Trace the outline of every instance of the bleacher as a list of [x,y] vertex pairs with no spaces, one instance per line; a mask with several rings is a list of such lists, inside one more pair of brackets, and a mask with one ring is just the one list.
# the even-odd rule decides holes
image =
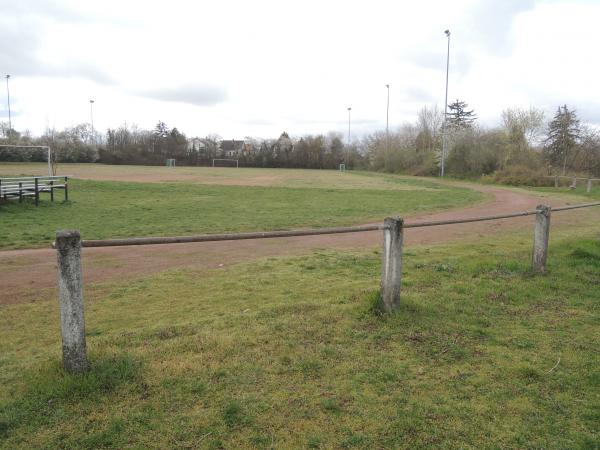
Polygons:
[[5,178],[0,178],[0,199],[4,201],[15,200],[21,202],[27,198],[33,198],[37,207],[39,204],[40,194],[45,193],[49,193],[51,201],[54,201],[54,196],[55,190],[64,190],[64,200],[68,202],[68,176],[40,176],[38,177],[27,177]]

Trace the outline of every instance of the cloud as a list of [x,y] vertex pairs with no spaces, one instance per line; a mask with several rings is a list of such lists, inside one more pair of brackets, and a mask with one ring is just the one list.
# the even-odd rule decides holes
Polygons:
[[[23,110],[19,125],[41,131],[49,120],[65,127],[88,116],[85,98],[98,99],[94,111],[98,126],[105,128],[134,120],[146,128],[163,116],[190,134],[204,135],[212,132],[231,137],[265,134],[320,132],[331,129],[347,132],[347,106],[352,106],[352,134],[384,128],[386,121],[386,83],[390,83],[390,126],[414,119],[420,106],[444,103],[446,66],[446,27],[451,30],[449,100],[464,99],[476,109],[483,122],[496,123],[504,106],[531,104],[552,113],[557,105],[565,102],[579,111],[582,121],[600,122],[600,97],[592,88],[599,64],[593,56],[600,43],[600,34],[594,32],[594,21],[600,12],[598,0],[426,0],[412,3],[383,1],[346,3],[341,21],[337,2],[310,1],[294,4],[290,21],[273,20],[280,5],[274,0],[210,2],[172,1],[169,8],[158,2],[50,0],[0,0],[0,73],[13,75],[15,107]],[[0,117],[4,97],[0,85]]]
[[134,91],[133,93],[139,96],[164,101],[185,103],[198,106],[212,106],[221,103],[227,99],[227,93],[224,88],[216,85],[200,84],[186,84],[180,86],[159,88]]
[[[6,98],[3,98],[2,101],[4,104],[0,106],[0,120],[4,121],[8,121],[9,115],[8,107],[6,103]],[[13,102],[13,98],[11,95],[11,106],[10,115],[12,119],[19,117],[23,115],[23,111],[19,107],[15,107]]]
[[271,120],[264,119],[258,118],[254,118],[256,119],[248,119],[243,121],[243,123],[247,125],[264,126],[270,126],[275,125],[275,122]]
[[[413,47],[404,51],[401,56],[402,60],[411,64],[418,68],[445,74],[447,54],[446,39],[442,32],[438,34],[440,35],[434,45],[431,40],[426,42],[417,47]],[[474,63],[475,59],[473,55],[469,54],[468,49],[456,44],[456,39],[451,40],[450,57],[450,68],[451,72],[461,76],[466,74]]]
[[109,23],[112,25],[123,25],[127,26],[139,24],[139,21],[129,18],[123,18],[118,12],[111,8],[93,8],[94,5],[86,4],[83,2],[67,2],[40,0],[0,0],[0,10],[7,16],[11,16],[17,20],[25,18],[29,23],[32,19],[38,20],[55,22],[65,24],[72,24]]
[[484,47],[487,52],[499,55],[506,55],[511,51],[514,45],[512,38],[513,25],[516,17],[521,14],[535,8],[536,4],[536,0],[504,0],[500,1],[490,0],[484,0],[474,6],[466,16],[464,21],[458,25],[457,31],[469,37],[469,40],[477,45]]
[[[356,118],[351,120],[352,124],[359,125],[369,125],[380,124],[381,121],[376,119]],[[348,123],[345,121],[338,121],[338,123]]]
[[83,60],[55,61],[46,61],[41,57],[42,51],[42,41],[41,37],[44,33],[39,30],[44,26],[40,22],[34,20],[29,22],[29,26],[25,26],[21,21],[7,15],[0,18],[0,58],[5,72],[15,77],[22,77],[27,76],[34,77],[38,76],[71,78],[78,77],[91,80],[101,84],[112,84],[115,80],[104,70]]
[[[600,105],[588,102],[584,103],[579,103],[571,105],[572,104],[567,103],[570,109],[574,109],[577,115],[582,122],[588,124],[596,126],[600,125]],[[549,113],[546,118],[551,118],[556,110],[556,106],[550,115]]]
[[406,51],[402,55],[402,59],[424,69],[441,70],[445,68],[446,54],[443,41],[439,49],[429,49],[422,47],[418,49],[412,48]]
[[77,13],[71,8],[66,8],[62,6],[57,2],[40,1],[32,0],[20,0],[17,2],[10,0],[0,0],[0,7],[6,15],[11,15],[16,17],[31,16],[46,17],[58,20],[69,21],[75,21],[83,19],[83,15]]
[[[453,72],[459,75],[463,75],[467,73],[482,51],[488,56],[506,56],[512,51],[515,45],[514,36],[514,23],[518,16],[535,8],[539,0],[504,0],[500,1],[485,0],[475,3],[456,21],[452,21],[448,26],[451,32],[450,65]],[[401,55],[401,59],[423,69],[437,71],[445,70],[446,56],[446,39],[443,33],[444,27],[434,30],[428,28],[413,46],[404,50]]]
[[403,99],[407,101],[415,102],[420,103],[431,103],[436,101],[436,99],[433,95],[430,90],[417,86],[409,86],[403,90]]

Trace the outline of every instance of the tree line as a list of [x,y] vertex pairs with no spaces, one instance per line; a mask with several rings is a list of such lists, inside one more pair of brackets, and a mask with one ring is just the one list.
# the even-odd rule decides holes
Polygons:
[[[123,125],[114,129],[108,129],[105,134],[92,133],[89,124],[83,124],[68,128],[62,131],[48,130],[40,137],[33,137],[28,133],[21,134],[13,130],[9,133],[6,126],[0,129],[0,143],[20,145],[47,145],[52,147],[58,162],[96,162],[108,164],[129,164],[164,165],[167,159],[175,159],[178,165],[211,165],[214,158],[230,158],[239,160],[240,166],[255,167],[329,169],[337,169],[342,162],[350,168],[366,167],[365,157],[358,153],[357,145],[349,146],[344,144],[340,134],[332,133],[325,135],[306,135],[294,140],[285,131],[276,139],[258,139],[249,137],[237,142],[242,144],[233,155],[228,155],[221,146],[222,140],[218,135],[209,135],[203,138],[189,139],[175,127],[170,129],[164,122],[159,121],[153,130],[146,130],[133,126]],[[34,149],[30,151],[14,148],[0,148],[0,161],[45,161],[46,153],[41,150]]]
[[544,175],[555,174],[583,174],[600,176],[600,136],[598,130],[582,125],[575,111],[564,105],[558,107],[554,116],[547,122],[542,111],[536,108],[506,108],[501,115],[501,123],[495,127],[488,127],[478,124],[475,112],[464,102],[458,100],[449,105],[449,112],[445,122],[443,112],[435,107],[424,107],[419,112],[416,122],[402,125],[398,130],[389,134],[378,132],[366,137],[361,144],[361,149],[367,156],[369,168],[375,170],[406,173],[417,175],[438,175],[440,170],[444,133],[448,150],[445,159],[446,173],[459,177],[476,177],[487,176],[499,182],[509,181],[513,184],[542,184]]
[[[232,146],[234,155],[223,149],[221,137],[214,135],[190,139],[175,127],[171,128],[160,120],[152,130],[125,125],[101,133],[93,132],[89,124],[81,124],[58,131],[49,128],[41,137],[8,129],[7,123],[0,123],[0,144],[47,145],[52,147],[59,162],[97,162],[109,164],[133,164],[164,165],[167,158],[175,158],[178,165],[210,165],[213,158],[228,157],[239,160],[240,166],[255,167],[337,169],[342,163],[351,168],[421,175],[439,175],[442,156],[442,140],[446,140],[445,170],[447,174],[459,177],[491,177],[498,181],[508,181],[519,184],[539,181],[547,174],[585,174],[600,176],[600,136],[597,130],[582,125],[575,111],[566,105],[558,107],[553,117],[547,122],[542,111],[536,108],[508,108],[502,112],[500,125],[489,128],[478,123],[477,114],[462,100],[449,104],[447,117],[436,107],[422,107],[414,123],[406,123],[389,132],[375,132],[347,145],[339,133],[310,135],[294,138],[285,132],[275,139],[259,139],[248,137]],[[24,151],[11,148],[0,148],[0,161],[45,161],[45,152],[38,150]]]

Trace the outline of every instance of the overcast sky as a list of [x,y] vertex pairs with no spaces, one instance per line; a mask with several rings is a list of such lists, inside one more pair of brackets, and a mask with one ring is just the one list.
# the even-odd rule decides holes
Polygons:
[[[90,99],[94,99],[94,124],[99,131],[125,123],[151,129],[159,119],[193,137],[216,133],[224,138],[275,137],[285,130],[292,135],[333,131],[347,132],[347,107],[352,107],[352,137],[385,128],[386,110],[386,84],[390,84],[390,127],[414,120],[422,105],[444,105],[446,44],[445,29],[451,29],[449,98],[467,101],[485,125],[498,124],[503,107],[536,105],[551,116],[558,105],[565,103],[577,109],[583,122],[600,124],[600,0],[569,0],[337,1],[318,0],[286,1],[178,1],[0,0],[0,72],[11,75],[10,86],[13,127],[20,131],[27,129],[38,135],[47,126],[61,128],[90,120]],[[2,79],[0,120],[7,120],[6,85]]]

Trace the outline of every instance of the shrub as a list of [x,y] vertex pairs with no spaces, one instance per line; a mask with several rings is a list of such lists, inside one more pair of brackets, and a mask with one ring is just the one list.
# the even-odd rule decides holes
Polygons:
[[546,178],[547,173],[543,168],[533,169],[524,165],[511,165],[495,172],[493,174],[482,177],[482,181],[492,183],[519,186],[552,186],[554,182],[552,178]]
[[526,166],[520,165],[516,165],[512,166],[508,166],[503,169],[497,171],[490,175],[487,175],[481,178],[483,182],[492,183],[505,184],[513,186],[552,186],[554,182],[551,178],[546,178],[547,172],[543,169],[532,169]]

